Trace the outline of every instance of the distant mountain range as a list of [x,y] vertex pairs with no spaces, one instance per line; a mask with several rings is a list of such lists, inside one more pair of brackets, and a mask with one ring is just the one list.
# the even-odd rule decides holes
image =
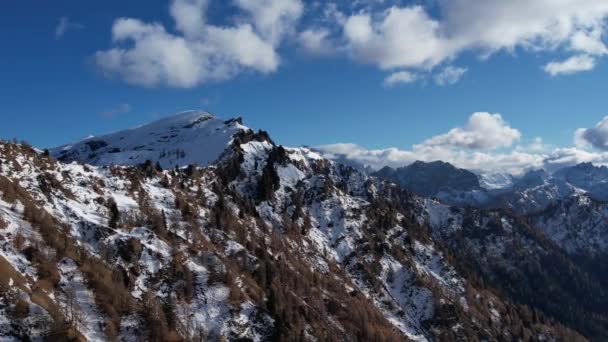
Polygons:
[[608,204],[604,202],[608,169],[584,163],[549,174],[539,169],[517,177],[502,174],[480,175],[443,162],[417,163],[398,169],[385,168],[372,174],[351,164],[329,160],[309,148],[288,148],[275,143],[267,132],[250,130],[239,118],[224,120],[202,111],[184,112],[143,126],[50,149],[48,153],[19,144],[0,141],[0,340],[179,341],[600,341],[608,340]]
[[423,196],[436,196],[443,192],[461,191],[464,192],[481,190],[480,181],[477,175],[469,171],[457,168],[450,164],[440,161],[428,163],[417,161],[408,166],[396,169],[385,167],[372,175],[393,181],[406,189]]
[[604,166],[595,166],[590,163],[584,163],[560,169],[551,174],[543,170],[533,170],[519,176],[515,176],[508,174],[491,174],[477,173],[455,167],[451,164],[439,161],[428,163],[418,161],[408,166],[396,169],[385,167],[371,174],[392,181],[406,189],[422,196],[438,198],[447,203],[458,205],[467,205],[483,208],[509,208],[523,214],[544,209],[560,200],[576,195],[587,194],[591,199],[603,201],[608,199],[608,168]]

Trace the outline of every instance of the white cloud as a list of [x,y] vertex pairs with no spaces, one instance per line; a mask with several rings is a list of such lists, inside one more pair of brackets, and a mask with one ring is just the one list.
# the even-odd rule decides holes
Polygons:
[[[455,166],[475,171],[496,172],[507,172],[517,175],[529,170],[542,168],[551,172],[563,167],[570,166],[585,162],[591,162],[597,165],[608,165],[608,116],[603,118],[594,128],[575,130],[575,147],[556,148],[546,145],[540,137],[535,137],[530,144],[514,146],[510,149],[491,150],[495,148],[506,147],[520,139],[520,132],[508,126],[499,114],[474,113],[463,127],[454,128],[447,133],[432,137],[419,144],[415,144],[409,149],[390,148],[382,149],[367,149],[356,144],[344,143],[319,146],[315,148],[329,159],[347,159],[377,169],[387,166],[398,167],[408,165],[418,160],[429,162],[440,160],[451,163]],[[603,151],[590,150],[591,146]],[[490,141],[492,136],[497,138],[495,142]]]
[[328,29],[322,28],[314,28],[310,29],[307,29],[299,33],[298,39],[300,46],[304,48],[304,50],[314,55],[320,56],[333,54],[336,50],[331,44],[329,39],[330,33]]
[[477,150],[490,150],[504,147],[508,147],[521,138],[521,134],[518,130],[511,127],[505,122],[500,114],[494,114],[483,112],[478,112],[472,114],[466,124],[462,127],[453,128],[448,133],[432,137],[421,144],[427,147],[445,147],[450,148],[455,147],[472,149]]
[[468,47],[475,46],[491,50],[510,49],[521,47],[542,50],[551,49],[563,44],[567,44],[575,33],[601,27],[602,21],[608,14],[608,2],[592,0],[540,0],[536,1],[522,0],[513,0],[509,1],[493,0],[480,2],[476,0],[455,0],[446,2],[442,9],[446,16],[445,24],[451,35],[455,39],[461,40],[461,44]]
[[253,69],[264,73],[268,73],[276,71],[280,63],[280,58],[275,50],[274,46],[263,40],[257,35],[249,24],[244,24],[237,27],[231,27],[227,28],[210,26],[208,29],[209,35],[207,42],[216,49],[209,59],[220,58],[215,66],[234,67],[235,64]]
[[458,167],[475,171],[494,172],[506,172],[516,175],[521,174],[529,170],[543,168],[551,172],[563,167],[570,166],[585,162],[591,162],[597,165],[608,165],[608,152],[593,152],[574,147],[564,148],[557,148],[547,152],[539,151],[525,151],[518,149],[505,152],[492,152],[439,148],[433,148],[421,145],[417,145],[409,150],[393,148],[371,150],[355,144],[343,144],[323,145],[315,148],[326,157],[332,159],[340,157],[366,165],[378,170],[384,166],[401,167],[410,164],[418,160],[428,162],[440,160],[450,163]]
[[436,74],[434,78],[436,83],[441,86],[452,85],[458,82],[464,75],[468,70],[467,68],[448,66],[447,65],[440,73]]
[[418,160],[429,162],[440,160],[451,163],[459,167],[474,170],[509,172],[515,174],[519,174],[527,170],[542,167],[547,156],[541,154],[513,151],[502,153],[496,153],[467,150],[462,150],[416,145],[410,150],[405,150],[393,148],[370,150],[355,144],[336,144],[332,145],[325,145],[316,147],[324,156],[331,159],[341,157],[369,166],[375,169],[379,169],[385,166],[398,167],[408,165]]
[[573,138],[574,146],[581,149],[588,149],[592,147],[585,138],[584,134],[586,130],[585,128],[579,128],[575,130],[574,136]]
[[553,76],[561,75],[566,74],[571,74],[583,71],[588,71],[593,69],[595,65],[595,58],[591,57],[587,55],[577,55],[569,58],[563,61],[556,61],[546,64],[543,68],[546,72]]
[[202,34],[205,28],[205,14],[208,4],[208,0],[174,0],[170,7],[170,13],[175,21],[176,29],[188,36],[195,37]]
[[511,146],[515,141],[519,140],[521,135],[519,131],[509,126],[499,114],[479,113],[473,113],[463,127],[452,128],[448,133],[432,137],[419,144],[413,145],[411,149],[388,148],[384,149],[367,149],[355,144],[344,143],[320,146],[316,147],[324,156],[334,160],[344,158],[378,169],[385,166],[400,167],[418,160],[429,162],[440,160],[448,162],[460,167],[475,170],[494,172],[509,172],[517,175],[531,169],[545,168],[549,170],[554,170],[559,167],[587,161],[592,161],[598,163],[608,163],[608,153],[599,154],[586,151],[580,148],[560,149],[549,150],[549,146],[544,144],[543,140],[539,137],[534,138],[529,145],[515,146],[509,150],[493,150],[498,148]]
[[589,32],[583,31],[576,32],[571,39],[571,46],[573,50],[579,51],[593,55],[597,55],[599,56],[604,55],[608,53],[608,49],[602,40],[602,29],[596,28]]
[[540,137],[535,137],[530,144],[516,147],[515,150],[522,152],[543,152],[548,150],[550,146],[545,144],[542,138]]
[[491,0],[485,1],[469,0],[436,1],[439,16],[431,17],[428,10],[420,5],[398,5],[384,1],[364,1],[374,5],[352,6],[340,6],[341,2],[332,2],[333,12],[338,12],[336,24],[342,28],[342,34],[335,34],[332,38],[335,45],[343,46],[350,56],[358,61],[375,65],[382,69],[389,70],[404,68],[427,71],[443,63],[448,63],[465,52],[477,53],[482,57],[488,57],[499,50],[512,51],[519,49],[537,52],[564,53],[574,54],[575,58],[561,68],[557,61],[548,70],[565,70],[569,73],[591,69],[595,65],[590,59],[608,54],[608,50],[602,40],[605,33],[608,16],[608,2],[593,0],[540,0],[536,1],[522,0]]
[[[542,67],[551,75],[568,74],[593,69],[599,60],[608,54],[604,41],[608,17],[608,2],[595,0],[486,0],[454,0],[433,2],[433,16],[427,1],[416,5],[406,5],[401,1],[346,1],[329,0],[325,2],[296,0],[171,0],[170,14],[176,25],[172,31],[157,23],[139,22],[140,33],[121,36],[116,29],[111,49],[97,52],[96,59],[104,73],[122,78],[131,83],[148,86],[165,85],[177,87],[191,87],[205,82],[229,79],[243,71],[250,70],[266,73],[276,71],[282,61],[277,51],[286,40],[316,55],[344,54],[359,62],[374,65],[391,74],[404,70],[417,75],[432,75],[438,85],[454,84],[466,73],[467,68],[448,66],[435,73],[436,67],[449,65],[463,53],[477,54],[481,57],[489,57],[495,52],[520,50],[563,55],[563,60],[554,60]],[[213,2],[235,7],[237,12],[219,27],[207,19],[207,9]],[[136,19],[121,18],[114,23],[116,28],[123,21]],[[63,35],[66,29],[58,26],[57,37]],[[299,25],[302,17],[306,18],[305,25]],[[67,19],[60,26],[67,27]]]
[[391,7],[381,19],[376,19],[370,14],[359,14],[348,17],[343,26],[344,34],[348,49],[353,57],[363,62],[376,64],[383,69],[390,69],[404,67],[432,67],[448,57],[452,53],[450,43],[451,42],[441,39],[439,23],[431,18],[421,6],[405,7],[405,8]]
[[597,123],[595,127],[586,129],[584,128],[578,129],[575,133],[575,144],[580,147],[583,147],[589,145],[598,149],[603,150],[608,150],[608,115],[601,120]]
[[215,26],[206,22],[207,0],[172,0],[170,8],[170,13],[175,22],[175,26],[179,34],[170,33],[159,23],[147,23],[131,18],[120,18],[115,21],[112,31],[112,38],[114,45],[111,49],[97,52],[95,56],[96,63],[105,74],[118,77],[133,85],[153,86],[164,85],[172,87],[189,88],[206,82],[226,80],[245,70],[250,70],[266,73],[275,72],[281,64],[277,49],[283,36],[291,31],[302,12],[300,0],[238,0],[237,5],[241,7],[246,18],[231,26]]
[[301,0],[235,0],[236,4],[242,9],[251,15],[253,19],[254,25],[263,38],[275,44],[278,43],[283,36],[293,30],[293,25],[301,16],[304,10],[304,6]]
[[55,29],[54,33],[55,39],[60,39],[70,30],[82,29],[84,26],[80,24],[76,23],[70,21],[68,17],[65,16],[60,18],[59,22]]
[[385,87],[392,87],[398,84],[402,84],[415,82],[418,78],[416,74],[406,71],[399,71],[401,72],[396,72],[392,74],[385,78],[384,83]]

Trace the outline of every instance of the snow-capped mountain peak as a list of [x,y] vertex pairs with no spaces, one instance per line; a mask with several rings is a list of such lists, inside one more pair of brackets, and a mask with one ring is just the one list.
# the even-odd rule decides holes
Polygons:
[[164,167],[183,166],[193,164],[205,166],[217,160],[232,141],[234,134],[250,130],[242,122],[240,118],[224,120],[204,111],[185,111],[142,126],[97,137],[90,137],[77,143],[61,146],[50,150],[51,154],[62,161],[77,161],[100,166],[119,165],[135,165],[144,163],[148,160],[158,162]]
[[481,187],[488,190],[504,189],[512,186],[514,182],[514,178],[511,174],[504,172],[488,173],[484,173],[480,172],[478,175],[480,184]]

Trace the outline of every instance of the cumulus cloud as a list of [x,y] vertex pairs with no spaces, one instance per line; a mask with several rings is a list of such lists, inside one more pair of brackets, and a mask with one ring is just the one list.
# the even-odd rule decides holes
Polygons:
[[516,146],[515,150],[522,152],[543,152],[548,150],[551,146],[548,145],[544,143],[543,139],[540,137],[536,137],[527,145],[520,145]]
[[560,1],[542,0],[538,1],[518,0],[507,1],[493,0],[480,2],[475,0],[456,0],[446,2],[442,9],[446,16],[446,28],[450,29],[451,35],[460,40],[464,46],[472,46],[476,45],[489,50],[512,49],[518,46],[538,50],[552,49],[564,44],[568,44],[574,35],[579,32],[602,28],[602,22],[608,14],[608,3],[592,0],[566,0]]
[[54,34],[55,39],[60,40],[68,31],[73,30],[82,29],[84,26],[80,24],[70,21],[68,17],[64,16],[59,19],[59,22],[55,29]]
[[332,159],[345,159],[353,161],[377,170],[385,166],[390,166],[395,168],[408,165],[418,160],[428,162],[440,160],[450,163],[458,167],[480,172],[506,172],[518,175],[530,170],[542,168],[551,172],[563,167],[570,166],[585,162],[591,162],[597,165],[608,165],[608,152],[594,152],[574,147],[554,149],[546,152],[520,149],[504,152],[494,152],[430,147],[422,145],[416,145],[409,150],[395,148],[379,149],[367,149],[359,145],[343,143],[314,147],[326,157]]
[[304,6],[300,0],[235,0],[236,4],[251,16],[255,27],[264,39],[276,44],[280,41],[283,36],[293,30],[293,23],[299,19],[303,12]]
[[451,129],[448,133],[432,137],[421,144],[428,147],[446,147],[450,148],[454,147],[478,150],[490,150],[504,147],[508,147],[521,138],[521,134],[518,129],[513,128],[504,120],[500,114],[494,114],[483,112],[472,113],[467,123],[464,126]]
[[250,70],[266,73],[275,72],[280,64],[280,57],[276,51],[284,35],[291,31],[293,25],[299,18],[302,12],[301,0],[238,0],[236,4],[241,8],[244,18],[231,26],[218,26],[210,24],[206,21],[207,0],[172,0],[170,8],[170,14],[174,20],[177,33],[168,32],[163,25],[156,23],[148,23],[132,18],[120,18],[115,21],[112,30],[112,40],[114,45],[111,49],[97,52],[95,56],[96,63],[105,74],[118,77],[133,85],[153,86],[164,85],[172,87],[189,88],[210,81],[226,80],[245,70]]
[[398,167],[409,164],[416,160],[420,159],[413,151],[401,150],[396,148],[378,149],[367,149],[359,145],[352,143],[339,143],[335,144],[321,145],[313,148],[322,153],[325,158],[332,159],[337,159],[344,158],[377,169],[379,169],[384,166]]
[[[428,161],[443,160],[459,166],[475,170],[507,170],[516,174],[528,169],[541,167],[546,156],[541,153],[516,149],[506,152],[492,152],[491,150],[510,146],[521,137],[521,133],[507,124],[500,114],[494,114],[479,112],[471,115],[465,125],[451,129],[449,132],[432,137],[419,144],[413,145],[410,150],[406,150],[395,148],[369,150],[358,145],[345,143],[319,146],[315,148],[331,159],[345,158],[378,169],[384,166],[398,167],[407,165],[417,160]],[[533,144],[543,143],[541,141],[535,140]]]
[[398,84],[402,84],[415,82],[418,78],[419,77],[415,74],[407,71],[399,71],[401,72],[396,72],[392,74],[385,78],[384,83],[385,87],[392,87]]
[[299,44],[303,49],[311,54],[320,56],[333,54],[336,50],[329,40],[330,34],[330,30],[323,28],[310,28],[312,29],[307,29],[299,33],[298,40]]
[[592,70],[595,66],[595,58],[591,57],[587,55],[577,55],[579,56],[574,56],[562,61],[556,61],[546,64],[543,68],[546,72],[553,76],[565,74],[570,74],[577,73],[583,71],[587,71]]
[[177,30],[183,32],[184,35],[192,37],[196,37],[202,34],[205,28],[205,15],[208,5],[208,0],[174,0],[170,7],[170,15],[175,19],[175,25]]
[[[608,117],[601,120],[594,128],[577,130],[577,139],[583,139],[584,143],[572,147],[556,148],[546,145],[540,137],[536,137],[527,144],[514,146],[510,149],[494,149],[511,145],[521,137],[519,131],[508,126],[499,114],[474,113],[465,125],[452,129],[447,133],[432,137],[421,143],[413,145],[410,149],[391,148],[381,149],[367,149],[357,144],[343,143],[319,146],[314,148],[330,159],[349,160],[376,169],[386,166],[397,167],[408,165],[418,160],[429,162],[440,160],[448,162],[460,167],[476,171],[493,172],[508,172],[517,175],[529,170],[543,168],[551,172],[563,167],[585,162],[591,162],[598,165],[608,165]],[[497,142],[491,142],[490,136],[497,136]],[[603,151],[589,150],[590,145]],[[479,134],[487,130],[485,137]]]
[[432,19],[421,6],[414,6],[405,8],[391,7],[382,18],[378,19],[369,14],[358,14],[348,17],[342,26],[348,49],[353,57],[363,62],[376,64],[383,69],[389,69],[403,67],[432,67],[447,58],[452,52],[451,42],[441,37],[439,22]]
[[502,153],[496,153],[468,150],[463,150],[415,145],[410,151],[396,148],[378,149],[368,149],[355,144],[333,144],[319,146],[315,148],[326,157],[332,159],[344,158],[370,167],[374,169],[379,169],[385,166],[400,167],[410,164],[418,160],[429,162],[440,160],[448,162],[459,167],[472,170],[495,171],[504,171],[519,175],[526,170],[540,168],[544,166],[545,155],[518,151],[514,151]]
[[[519,49],[536,52],[568,53],[571,57],[562,62],[553,62],[546,65],[547,72],[558,74],[572,73],[592,69],[595,64],[595,59],[608,53],[606,46],[603,41],[608,15],[608,3],[604,1],[588,0],[539,1],[517,0],[508,1],[496,0],[482,1],[470,0],[437,1],[436,6],[440,15],[432,17],[428,9],[420,5],[408,5],[389,3],[382,1],[368,1],[360,2],[368,5],[348,6],[331,3],[333,11],[338,13],[336,22],[342,29],[341,34],[333,34],[334,45],[341,44],[352,58],[361,62],[377,65],[380,69],[416,68],[420,71],[426,71],[450,62],[465,52],[473,52],[487,58],[497,51],[512,51]],[[462,70],[445,68],[446,74],[438,83],[448,84],[462,75]]]
[[[454,0],[433,2],[432,8],[425,2],[413,5],[400,1],[374,1],[234,0],[227,2],[216,0],[171,0],[170,11],[175,27],[168,29],[159,23],[139,21],[133,18],[120,18],[115,21],[111,48],[97,53],[95,59],[103,72],[119,77],[130,83],[147,86],[166,85],[176,87],[191,87],[205,82],[229,79],[246,70],[268,73],[276,71],[282,62],[278,52],[284,41],[319,56],[342,54],[358,62],[374,65],[391,75],[405,71],[418,75],[431,75],[438,85],[454,84],[467,72],[467,68],[450,66],[463,52],[489,57],[496,52],[522,50],[537,53],[545,52],[562,56],[546,63],[542,68],[551,75],[562,75],[594,69],[599,59],[608,55],[608,48],[604,42],[608,17],[608,2],[593,0],[510,0]],[[218,4],[227,3],[237,12],[219,27],[208,19],[207,9],[214,1]],[[135,20],[140,33],[119,35],[116,28]],[[57,30],[60,37],[69,25],[66,17]]]
[[574,34],[571,39],[571,46],[573,50],[599,56],[603,55],[608,54],[608,49],[602,40],[603,30],[599,27],[589,31],[579,31]]
[[597,123],[595,127],[591,128],[584,128],[578,129],[575,133],[575,144],[579,146],[579,147],[583,147],[588,144],[598,149],[608,151],[608,116],[607,116]]
[[434,79],[437,84],[443,86],[452,85],[457,83],[464,75],[468,70],[467,68],[447,66],[442,71],[435,75]]

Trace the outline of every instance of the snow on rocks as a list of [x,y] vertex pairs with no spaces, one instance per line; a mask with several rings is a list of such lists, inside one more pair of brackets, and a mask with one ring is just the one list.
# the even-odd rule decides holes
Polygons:
[[5,226],[0,229],[0,256],[5,258],[14,269],[31,279],[37,279],[36,272],[30,262],[18,249],[19,246],[22,249],[36,241],[40,241],[40,235],[32,229],[31,225],[22,219],[22,205],[10,205],[0,199],[0,219],[4,222]]
[[201,111],[187,111],[170,116],[140,127],[97,137],[91,137],[79,142],[51,149],[51,154],[61,160],[68,161],[78,161],[99,166],[120,165],[135,165],[142,164],[148,160],[158,161],[165,168],[195,164],[202,166],[206,166],[217,160],[232,141],[235,133],[250,130],[241,124],[241,119],[234,119],[225,121],[215,117],[209,113]]
[[[138,227],[128,231],[124,231],[120,230],[106,239],[105,243],[110,246],[126,246],[132,241],[136,241],[140,248],[139,255],[130,255],[129,258],[135,258],[141,269],[137,278],[135,284],[132,294],[135,298],[142,299],[143,294],[149,289],[148,283],[151,277],[169,265],[172,259],[173,251],[171,247],[165,242],[159,239],[155,233],[144,227]],[[116,262],[126,268],[130,265],[126,261],[120,259]]]
[[84,277],[73,260],[67,258],[60,261],[57,266],[61,276],[59,284],[60,292],[56,294],[62,309],[67,315],[66,319],[73,321],[80,333],[89,341],[105,341],[107,337],[104,332],[105,319],[97,307],[93,293],[87,287]]

